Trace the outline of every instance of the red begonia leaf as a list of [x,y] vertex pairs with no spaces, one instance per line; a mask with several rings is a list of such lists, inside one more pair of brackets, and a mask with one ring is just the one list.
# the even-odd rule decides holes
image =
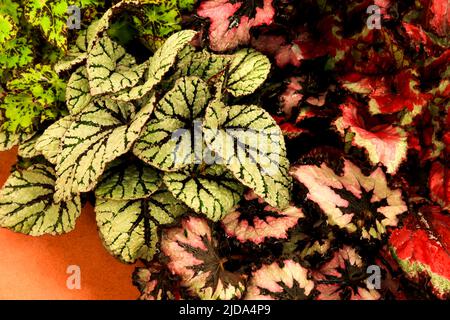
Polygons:
[[406,132],[402,128],[391,125],[378,125],[374,127],[368,127],[363,118],[359,113],[360,105],[351,98],[347,102],[341,105],[342,116],[337,119],[334,124],[343,137],[349,132],[352,133],[352,141],[356,146],[364,148],[367,152],[370,160],[374,165],[381,163],[386,167],[388,173],[395,173],[406,156],[408,147]]
[[430,195],[431,199],[439,204],[442,208],[446,210],[450,210],[450,167],[440,163],[441,162],[435,161],[432,166],[429,177],[429,183]]
[[450,296],[450,216],[442,214],[439,207],[426,207],[421,209],[417,215],[410,215],[405,219],[403,228],[394,231],[390,237],[389,244],[393,255],[399,263],[401,267],[409,278],[415,281],[419,281],[423,279],[430,285],[434,293],[439,297],[445,299]]

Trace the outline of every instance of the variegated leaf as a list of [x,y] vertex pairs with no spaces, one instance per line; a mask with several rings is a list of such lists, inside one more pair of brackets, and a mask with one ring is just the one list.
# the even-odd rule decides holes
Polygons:
[[3,188],[0,192],[0,226],[5,227],[14,231],[36,236],[47,234],[61,234],[71,231],[75,226],[75,221],[80,214],[81,208],[81,203],[79,195],[65,202],[56,203],[53,199],[55,188],[55,174],[54,169],[48,166],[39,164],[30,167],[26,170],[17,170],[13,172],[6,182]]
[[243,274],[229,270],[229,265],[223,263],[226,257],[222,256],[218,241],[213,236],[213,232],[206,219],[189,216],[182,219],[180,228],[171,228],[163,231],[161,245],[161,250],[168,259],[167,267],[173,274],[178,275],[181,279],[181,285],[187,288],[189,293],[194,297],[206,300],[228,300],[241,298],[245,289],[245,281]]
[[253,93],[266,79],[270,71],[271,67],[269,59],[264,55],[252,49],[242,49],[235,54],[231,62],[228,80],[227,79],[226,88],[234,97],[243,96]]
[[[195,155],[194,156],[192,141],[196,130],[201,132],[200,123],[198,120],[199,128],[196,128],[195,121],[204,113],[210,97],[208,86],[200,79],[196,77],[185,77],[178,80],[175,84],[174,88],[167,93],[160,101],[155,110],[155,119],[149,122],[145,130],[141,136],[137,141],[133,151],[140,159],[164,171],[175,171],[193,163]],[[201,144],[202,140],[197,142]]]
[[147,198],[139,200],[120,200],[98,199],[95,210],[98,227],[105,245],[110,252],[121,260],[127,262],[133,262],[137,259],[140,258],[150,261],[156,252],[159,239],[157,228],[161,225],[172,223],[176,217],[185,213],[187,208],[173,197],[170,192],[164,190],[160,190]]
[[154,86],[158,84],[169,70],[175,63],[178,53],[192,40],[196,33],[194,30],[185,30],[176,33],[171,36],[167,40],[156,52],[153,57],[149,58],[148,64],[149,68],[146,74],[146,82],[141,85],[133,87],[131,90],[121,93],[115,97],[116,100],[127,101],[138,99],[142,97],[153,89]]
[[214,165],[209,167],[203,168],[196,166],[189,170],[182,172],[165,173],[163,178],[164,182],[168,189],[178,199],[182,201],[196,212],[204,214],[213,221],[217,221],[224,217],[239,201],[245,188],[223,167],[218,165]]
[[55,64],[54,69],[56,73],[60,73],[71,70],[74,67],[82,63],[86,60],[88,56],[86,52],[73,51],[69,51],[67,55],[60,60]]
[[77,120],[71,124],[63,139],[62,149],[57,158],[57,181],[55,199],[60,200],[69,198],[75,194],[92,190],[105,169],[107,164],[128,151],[140,134],[154,107],[155,99],[153,98],[135,115],[134,105],[130,103],[116,102],[103,97],[92,101],[78,116]]
[[90,102],[92,98],[90,91],[88,76],[86,67],[82,66],[75,71],[71,76],[68,82],[66,89],[66,101],[67,107],[72,115],[75,115],[82,111]]
[[41,153],[40,151],[36,149],[36,144],[40,136],[39,135],[35,135],[35,136],[25,141],[19,145],[18,154],[20,157],[25,158],[33,158],[42,154]]
[[223,159],[223,163],[239,181],[252,189],[272,206],[282,210],[289,205],[291,184],[291,179],[288,174],[289,162],[286,157],[286,150],[282,132],[273,119],[266,111],[254,105],[246,106],[237,106],[227,107],[219,102],[215,101],[208,107],[204,123],[204,136],[208,147]]
[[137,84],[140,79],[143,75],[146,67],[146,63],[137,67],[134,57],[126,52],[124,48],[105,35],[96,43],[89,53],[87,60],[87,72],[89,80],[90,90],[92,96],[107,93],[114,93],[124,89],[132,87]]
[[71,116],[67,116],[62,118],[54,123],[44,131],[44,133],[40,136],[35,145],[36,150],[42,153],[47,160],[52,164],[56,164],[57,157],[61,150],[61,146],[63,137],[73,122],[73,118]]
[[135,200],[147,197],[158,190],[161,185],[162,180],[159,174],[155,169],[137,161],[130,162],[125,160],[118,160],[113,162],[105,172],[96,189],[95,192],[97,198],[117,200]]
[[218,77],[223,74],[230,63],[232,56],[226,55],[211,54],[205,50],[200,52],[189,52],[181,59],[177,65],[177,70],[176,77],[187,76],[197,76],[206,81],[210,81],[213,77]]

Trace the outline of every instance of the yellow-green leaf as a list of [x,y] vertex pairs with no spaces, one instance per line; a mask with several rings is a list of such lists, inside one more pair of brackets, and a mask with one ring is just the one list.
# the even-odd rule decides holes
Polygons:
[[288,174],[289,162],[287,158],[283,134],[269,113],[254,105],[228,107],[219,102],[215,101],[208,107],[204,123],[204,135],[207,146],[223,160],[223,165],[232,172],[235,177],[246,186],[252,189],[272,206],[282,210],[289,205],[292,181]]
[[105,172],[95,191],[96,197],[99,198],[117,200],[135,200],[147,197],[158,190],[161,185],[162,180],[159,174],[155,169],[137,161],[130,162],[125,160],[118,160],[113,162]]
[[98,199],[95,210],[98,227],[107,249],[121,260],[125,262],[133,262],[139,258],[150,261],[156,252],[159,239],[157,227],[161,225],[172,223],[177,216],[185,213],[186,208],[180,203],[168,192],[164,190],[160,190],[147,198],[139,200],[118,200]]
[[164,182],[168,189],[178,199],[182,201],[191,208],[198,213],[202,213],[212,220],[217,221],[224,217],[239,201],[245,188],[223,167],[218,165],[214,165],[209,167],[203,168],[196,166],[183,172],[172,172],[164,174]]
[[235,97],[247,95],[252,93],[266,80],[271,68],[270,60],[264,55],[252,49],[242,49],[235,54],[231,62],[228,80],[227,79],[226,87],[227,91],[231,93]]
[[25,170],[17,170],[13,172],[6,182],[4,187],[0,192],[0,226],[19,232],[35,236],[46,234],[60,234],[68,232],[74,229],[75,225],[75,221],[80,214],[81,208],[81,202],[79,197],[77,196],[67,201],[56,203],[53,199],[55,188],[55,173],[53,168],[43,165],[35,165]]
[[57,158],[57,181],[55,199],[60,200],[70,198],[74,194],[91,191],[106,168],[107,164],[128,151],[140,134],[152,111],[155,101],[153,97],[135,116],[135,107],[132,103],[117,102],[103,98],[93,100],[78,116],[78,119],[71,124],[63,139],[62,149]]

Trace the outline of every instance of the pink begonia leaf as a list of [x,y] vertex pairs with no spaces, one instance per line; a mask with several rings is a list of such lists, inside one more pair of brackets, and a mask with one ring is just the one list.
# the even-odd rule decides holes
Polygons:
[[170,274],[164,266],[158,262],[153,262],[148,268],[144,267],[140,267],[136,268],[133,274],[133,284],[137,287],[141,294],[139,298],[141,300],[178,300],[181,298],[180,294],[180,290],[178,282],[172,279]]
[[250,29],[254,27],[265,25],[270,25],[273,21],[275,10],[272,4],[272,0],[249,0],[245,1],[233,0],[209,0],[201,2],[197,12],[199,16],[210,19],[209,36],[211,50],[220,51],[226,51],[234,49],[238,46],[248,44],[250,40]]
[[287,231],[296,225],[299,219],[305,217],[301,209],[293,206],[288,206],[285,210],[281,211],[268,205],[251,190],[245,196],[238,207],[237,207],[222,220],[223,226],[227,235],[231,237],[236,237],[241,243],[250,242],[259,245],[269,238],[282,239],[287,239]]
[[313,276],[316,283],[316,288],[319,293],[316,299],[319,300],[377,300],[381,298],[380,294],[376,289],[368,287],[367,279],[370,275],[367,271],[367,267],[363,262],[361,257],[353,247],[345,246],[336,252],[331,260],[322,266],[319,270],[314,272]]
[[292,260],[285,260],[279,263],[275,262],[269,265],[265,264],[259,269],[253,273],[250,281],[245,299],[248,300],[305,300],[309,298],[314,288],[314,282],[308,278],[308,270],[303,267],[298,263]]
[[344,160],[343,175],[338,175],[323,162],[320,166],[312,165],[298,165],[291,168],[291,174],[308,189],[307,199],[316,203],[327,217],[330,225],[339,227],[351,234],[356,234],[359,238],[368,240],[383,239],[387,232],[387,228],[398,226],[399,216],[407,210],[406,205],[402,198],[402,194],[400,189],[393,190],[388,187],[385,175],[379,167],[368,176],[364,175],[358,167],[348,160]]
[[240,298],[245,289],[244,284],[244,280],[240,274],[231,272],[225,269],[224,265],[225,259],[220,257],[218,251],[218,245],[216,239],[212,237],[212,231],[205,219],[194,217],[186,217],[181,222],[181,227],[168,229],[163,232],[161,247],[162,252],[169,258],[169,262],[167,266],[171,272],[181,277],[181,284],[188,289],[191,294],[205,300],[218,299],[222,300],[236,298]]

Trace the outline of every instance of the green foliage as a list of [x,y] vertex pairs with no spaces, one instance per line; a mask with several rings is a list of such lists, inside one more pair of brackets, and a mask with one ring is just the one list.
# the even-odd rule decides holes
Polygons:
[[153,4],[148,4],[143,7],[143,15],[136,15],[132,17],[137,30],[143,39],[145,44],[152,50],[159,48],[167,37],[174,32],[181,30],[182,18],[181,11],[192,11],[196,0],[163,0]]
[[76,1],[58,0],[24,0],[25,16],[28,22],[34,27],[40,28],[45,38],[52,44],[65,51],[68,49],[68,30],[67,23],[68,15],[67,13],[69,5],[74,5],[78,7],[82,10],[94,6],[98,6],[103,2],[96,0],[80,0]]
[[[123,261],[131,262],[139,258],[151,260],[157,251],[160,226],[173,223],[178,216],[192,210],[217,222],[237,205],[247,186],[271,203],[283,209],[289,200],[290,179],[277,173],[264,172],[268,161],[285,169],[287,160],[281,131],[269,114],[257,106],[225,106],[226,101],[252,94],[265,80],[270,70],[270,63],[266,57],[252,50],[242,50],[230,55],[216,55],[207,51],[198,51],[189,44],[196,35],[194,30],[180,31],[172,35],[148,60],[141,63],[110,35],[109,29],[114,26],[112,19],[123,9],[124,3],[119,3],[106,12],[104,16],[79,35],[75,45],[71,46],[67,56],[55,65],[58,71],[71,72],[66,91],[64,83],[48,65],[38,65],[8,83],[8,91],[20,93],[21,105],[12,95],[5,98],[6,129],[13,132],[21,131],[36,124],[63,115],[57,107],[65,98],[68,114],[39,134],[22,139],[21,156],[54,165],[54,183],[50,189],[55,203],[68,203],[83,193],[95,191],[97,219],[101,235],[108,250]],[[247,131],[237,143],[251,152],[243,157],[230,158],[207,130],[220,130],[222,126],[234,126]],[[253,154],[259,149],[253,138],[260,133],[269,134],[275,158],[266,158],[267,154]],[[204,135],[210,138],[190,143],[198,130],[205,130]],[[195,151],[199,144],[206,151],[210,151],[211,159]],[[17,141],[5,135],[0,142],[8,146]],[[173,139],[171,135],[176,130],[182,130],[181,139]],[[251,172],[251,179],[241,179],[242,170]],[[225,133],[219,133],[228,140],[236,138]],[[25,199],[20,207],[28,207]],[[233,123],[233,113],[239,113]],[[19,229],[26,234],[30,230]],[[250,163],[253,158],[259,162]]]
[[51,68],[49,65],[39,65],[29,68],[23,72],[16,78],[7,83],[7,90],[10,92],[4,98],[0,105],[0,109],[3,109],[6,120],[2,129],[6,130],[13,133],[20,132],[32,132],[36,126],[48,120],[54,120],[59,116],[64,109],[62,106],[64,101],[65,83]]
[[[17,172],[4,190],[4,220],[0,220],[0,225],[28,234],[58,233],[73,229],[81,193],[94,192],[97,199],[96,204],[97,221],[102,238],[108,250],[123,261],[132,262],[139,258],[151,260],[158,249],[160,226],[174,223],[183,214],[193,211],[214,221],[220,220],[237,205],[248,187],[270,204],[282,209],[289,204],[290,179],[287,173],[288,164],[282,132],[270,115],[257,105],[226,105],[230,101],[253,94],[267,78],[271,66],[267,57],[253,50],[244,49],[229,55],[217,55],[189,45],[197,33],[192,30],[179,31],[171,35],[150,58],[141,63],[126,48],[127,39],[118,39],[124,10],[135,12],[141,8],[138,1],[121,2],[107,10],[103,17],[78,34],[73,45],[62,41],[65,30],[57,28],[58,15],[46,18],[52,10],[61,13],[66,3],[45,2],[50,6],[44,7],[37,1],[29,1],[28,18],[44,20],[40,25],[49,42],[67,51],[67,55],[58,61],[54,67],[57,72],[70,74],[67,85],[48,64],[38,64],[19,73],[7,83],[8,94],[3,97],[0,116],[3,126],[0,136],[0,146],[9,147],[20,142],[19,155],[38,165],[25,172],[27,183],[19,183],[21,171]],[[174,28],[168,26],[180,9],[190,9],[193,1],[146,1],[143,10],[147,18],[152,14],[168,24],[154,29],[160,40],[179,28],[177,19]],[[47,204],[36,213],[32,209],[34,199],[10,200],[12,187],[24,192],[30,187],[36,197],[45,197]],[[22,216],[16,216],[16,207],[21,208],[19,212],[37,223],[18,228],[14,223],[21,222]],[[47,172],[49,177],[45,190],[37,188],[38,178]],[[45,53],[46,59],[54,61],[57,57],[50,50]],[[236,154],[230,155],[229,142],[237,144]],[[57,120],[45,130],[41,129],[48,120]],[[259,143],[268,144],[270,150],[261,150]],[[37,224],[45,221],[45,229]],[[62,219],[54,222],[59,213]],[[180,136],[172,136],[180,130]]]

